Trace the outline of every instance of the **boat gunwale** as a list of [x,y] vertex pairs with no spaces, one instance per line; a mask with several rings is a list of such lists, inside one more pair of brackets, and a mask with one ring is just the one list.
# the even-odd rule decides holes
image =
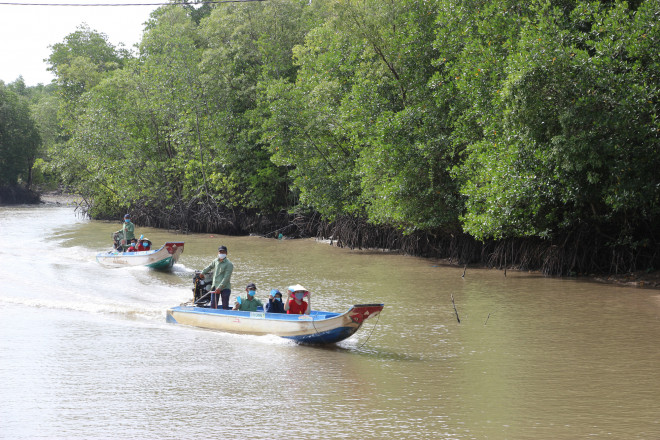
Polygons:
[[[276,321],[289,321],[293,322],[310,321],[319,322],[328,320],[346,315],[356,308],[361,307],[384,307],[384,303],[374,303],[372,304],[360,304],[352,305],[349,309],[342,313],[317,310],[312,310],[309,315],[304,315],[281,313],[273,313],[262,310],[258,310],[253,312],[236,310],[215,309],[204,307],[182,305],[169,308],[168,312],[188,313],[209,316],[217,316],[240,317],[250,319],[260,319],[258,320],[268,319]],[[252,313],[264,314],[264,317],[251,317]],[[323,315],[323,318],[316,319],[313,317]]]

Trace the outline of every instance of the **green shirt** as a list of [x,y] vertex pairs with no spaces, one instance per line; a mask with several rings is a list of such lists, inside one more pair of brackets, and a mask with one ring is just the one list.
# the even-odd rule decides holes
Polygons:
[[202,274],[207,274],[213,270],[212,287],[218,288],[222,290],[227,289],[231,289],[230,279],[233,271],[233,264],[226,258],[221,262],[217,257],[213,262],[202,271]]
[[247,311],[254,312],[256,311],[258,306],[263,306],[263,304],[259,299],[253,298],[252,300],[248,299],[246,294],[246,296],[241,296],[241,302],[238,309],[240,311]]
[[122,229],[122,232],[127,245],[129,244],[131,239],[135,238],[134,231],[135,226],[132,222],[128,221],[130,222],[124,222]]

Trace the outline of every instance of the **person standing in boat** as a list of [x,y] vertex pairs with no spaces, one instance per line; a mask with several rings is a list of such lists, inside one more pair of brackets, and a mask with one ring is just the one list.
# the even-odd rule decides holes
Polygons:
[[268,301],[265,305],[265,311],[269,313],[286,313],[284,309],[284,305],[282,301],[282,295],[280,291],[276,289],[272,289],[270,293]]
[[229,300],[231,293],[231,286],[230,282],[233,269],[233,265],[227,257],[228,250],[225,246],[218,247],[218,257],[211,262],[200,274],[200,278],[204,280],[204,275],[213,271],[211,298],[211,308],[218,309],[218,298],[219,296],[222,304],[222,309],[229,310]]
[[233,309],[234,310],[255,312],[259,306],[263,306],[263,303],[258,299],[256,299],[256,291],[257,289],[255,283],[249,283],[246,287],[246,297],[238,297]]
[[[287,290],[288,294],[287,300],[284,306],[284,310],[289,314],[304,314],[309,315],[311,311],[311,293],[301,285],[297,284],[289,287]],[[303,301],[306,296],[307,302]]]
[[122,239],[121,244],[123,246],[130,246],[131,240],[135,238],[134,232],[135,226],[131,221],[131,217],[130,214],[125,214],[124,219],[124,223],[121,230],[114,233],[119,235]]

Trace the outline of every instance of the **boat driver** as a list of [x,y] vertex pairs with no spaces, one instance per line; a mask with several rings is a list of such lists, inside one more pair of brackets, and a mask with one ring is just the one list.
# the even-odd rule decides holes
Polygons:
[[200,274],[200,278],[203,279],[205,274],[213,271],[211,301],[211,308],[218,308],[218,297],[220,297],[222,304],[222,309],[229,310],[229,299],[231,292],[231,286],[230,281],[233,270],[233,265],[227,257],[227,247],[221,245],[218,249],[218,257],[213,260]]
[[130,244],[131,240],[135,238],[134,230],[136,226],[131,222],[131,218],[130,214],[124,214],[124,222],[121,230],[114,233],[122,238],[121,244],[125,250]]

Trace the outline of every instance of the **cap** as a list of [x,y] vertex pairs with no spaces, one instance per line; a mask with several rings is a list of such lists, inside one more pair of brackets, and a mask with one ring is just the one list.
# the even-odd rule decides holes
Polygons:
[[126,219],[131,217],[130,214],[126,213],[128,214],[125,214],[124,218]]
[[247,291],[248,290],[252,289],[255,290],[257,289],[255,284],[253,283],[249,283],[246,287]]
[[281,292],[277,289],[272,289],[270,292],[270,296],[276,297],[274,296],[279,293],[281,296]]
[[224,251],[227,252],[227,247],[223,245],[218,248],[219,253],[220,251]]

